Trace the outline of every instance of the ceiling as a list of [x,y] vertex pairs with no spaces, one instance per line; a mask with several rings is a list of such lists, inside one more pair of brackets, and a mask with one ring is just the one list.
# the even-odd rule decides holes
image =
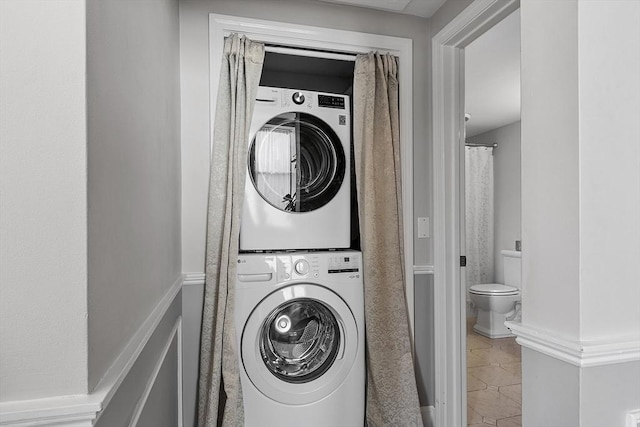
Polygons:
[[[465,112],[471,115],[466,127],[466,137],[471,137],[520,120],[520,11],[516,10],[465,48]],[[317,0],[326,2],[343,4],[417,16],[426,18],[431,17],[447,0]]]
[[426,18],[431,17],[440,7],[447,0],[318,0],[332,3],[336,3],[375,9],[405,14],[418,16]]
[[465,48],[465,112],[471,116],[466,126],[466,134],[468,138],[520,120],[520,11],[516,10]]

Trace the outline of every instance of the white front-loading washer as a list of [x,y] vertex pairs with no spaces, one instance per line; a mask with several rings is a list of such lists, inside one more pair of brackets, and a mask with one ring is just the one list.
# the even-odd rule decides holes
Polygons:
[[240,249],[244,251],[345,249],[351,246],[351,199],[350,195],[351,179],[350,155],[351,137],[349,96],[307,91],[259,86],[251,124],[247,160],[247,172],[240,239]]
[[363,426],[364,422],[365,388],[364,331],[364,306],[361,253],[353,251],[272,254],[242,254],[238,258],[235,316],[246,427],[260,426],[297,427]]

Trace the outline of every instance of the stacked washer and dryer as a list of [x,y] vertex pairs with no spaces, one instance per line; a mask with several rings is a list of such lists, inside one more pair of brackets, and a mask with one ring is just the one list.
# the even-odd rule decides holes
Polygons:
[[245,192],[237,273],[235,316],[246,426],[362,426],[364,418],[365,386],[364,334],[364,307],[361,252],[351,250],[351,150],[350,106],[348,96],[271,87],[259,87],[250,131]]

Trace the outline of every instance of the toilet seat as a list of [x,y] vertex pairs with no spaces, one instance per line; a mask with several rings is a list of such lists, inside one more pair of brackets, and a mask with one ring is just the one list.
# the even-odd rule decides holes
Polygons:
[[519,289],[511,286],[500,284],[478,284],[470,287],[469,292],[474,294],[481,295],[511,296],[519,294]]

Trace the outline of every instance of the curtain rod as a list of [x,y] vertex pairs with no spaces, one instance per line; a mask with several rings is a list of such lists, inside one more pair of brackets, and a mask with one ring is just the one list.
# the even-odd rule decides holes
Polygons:
[[467,146],[476,147],[486,147],[497,148],[498,144],[496,143],[487,143],[469,142],[465,141],[465,145]]
[[348,61],[352,62],[356,60],[356,55],[353,55],[345,53],[338,53],[316,50],[312,50],[300,49],[276,46],[266,45],[265,47],[265,51],[274,53],[299,56],[310,57]]

